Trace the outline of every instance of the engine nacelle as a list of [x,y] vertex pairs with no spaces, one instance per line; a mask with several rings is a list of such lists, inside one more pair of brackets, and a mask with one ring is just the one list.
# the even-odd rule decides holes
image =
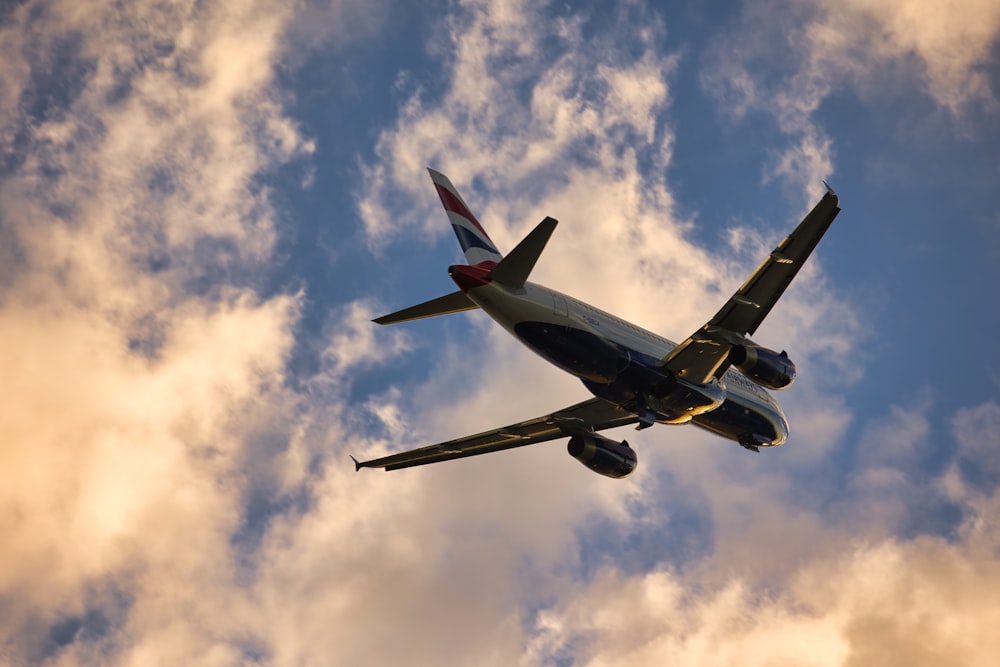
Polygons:
[[631,474],[637,467],[637,457],[626,441],[618,442],[596,434],[575,435],[570,438],[567,449],[569,454],[593,471],[612,478],[624,478]]
[[734,366],[740,370],[744,375],[756,383],[764,387],[777,390],[786,388],[791,385],[795,378],[796,372],[795,364],[789,359],[786,352],[777,353],[772,350],[750,343],[733,346],[730,358]]

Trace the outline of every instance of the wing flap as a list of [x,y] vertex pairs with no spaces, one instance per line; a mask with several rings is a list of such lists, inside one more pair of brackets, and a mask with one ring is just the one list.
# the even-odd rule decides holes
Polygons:
[[548,415],[484,432],[367,461],[356,463],[356,468],[382,468],[389,471],[505,450],[548,441],[572,435],[581,432],[596,431],[635,423],[637,419],[635,415],[601,399],[593,398]]

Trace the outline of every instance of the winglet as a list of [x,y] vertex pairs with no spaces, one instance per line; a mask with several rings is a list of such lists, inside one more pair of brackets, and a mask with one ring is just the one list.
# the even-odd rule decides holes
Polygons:
[[508,287],[519,288],[523,286],[559,221],[547,216],[507,255],[490,271],[490,278]]
[[837,194],[831,186],[824,180],[822,182],[827,189],[827,193],[832,195],[837,196]]
[[356,472],[360,470],[361,466],[361,464],[353,455],[349,455],[355,465]]

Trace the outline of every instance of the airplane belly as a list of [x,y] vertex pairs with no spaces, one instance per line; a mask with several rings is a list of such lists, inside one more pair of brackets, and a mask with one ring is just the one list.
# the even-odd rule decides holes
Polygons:
[[622,350],[605,340],[588,331],[556,323],[541,321],[523,321],[514,325],[514,333],[523,342],[532,349],[558,367],[578,377],[595,382],[604,383],[612,382],[629,363],[627,351]]
[[629,363],[628,352],[588,330],[573,326],[573,320],[568,316],[564,297],[549,290],[542,290],[528,282],[521,291],[516,292],[488,285],[469,291],[468,296],[502,326],[528,347],[554,365],[580,378],[602,383],[612,382]]

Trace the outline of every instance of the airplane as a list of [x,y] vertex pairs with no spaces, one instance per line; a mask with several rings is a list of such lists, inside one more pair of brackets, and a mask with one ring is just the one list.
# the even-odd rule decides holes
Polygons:
[[625,478],[637,469],[637,455],[630,445],[599,435],[599,431],[635,423],[638,431],[658,424],[693,424],[733,441],[754,452],[786,442],[789,425],[778,403],[767,391],[787,388],[795,379],[796,367],[785,351],[775,352],[750,339],[812,252],[840,210],[837,194],[825,183],[826,194],[712,318],[679,344],[557,291],[526,281],[558,222],[547,216],[508,255],[502,255],[448,178],[438,171],[427,169],[469,263],[450,266],[448,272],[459,291],[374,319],[375,324],[386,325],[480,308],[540,357],[578,378],[594,397],[553,413],[481,433],[365,461],[351,457],[357,468],[382,468],[388,471],[484,454],[568,437],[568,453],[594,472],[613,478]]

